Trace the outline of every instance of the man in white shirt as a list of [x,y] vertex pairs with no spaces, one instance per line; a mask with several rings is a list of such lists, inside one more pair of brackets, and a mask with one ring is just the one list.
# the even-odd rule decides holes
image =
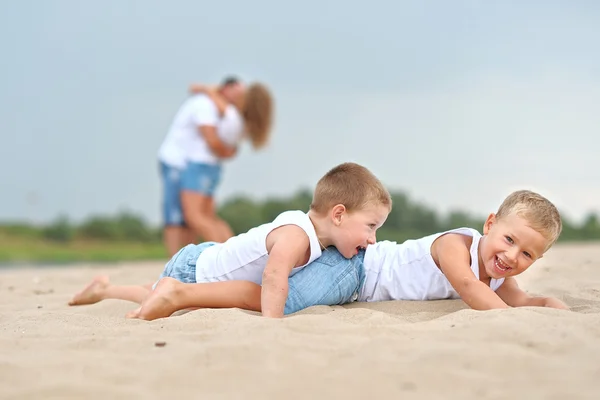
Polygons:
[[[195,241],[195,236],[185,222],[191,218],[199,224],[210,223],[211,230],[205,236],[214,232],[216,237],[207,240],[223,241],[232,234],[228,225],[216,217],[214,210],[213,193],[219,181],[221,160],[236,155],[236,145],[243,135],[244,129],[243,120],[234,105],[238,102],[244,91],[244,87],[236,78],[230,77],[225,79],[219,88],[218,93],[223,98],[217,99],[205,94],[196,94],[188,98],[180,107],[159,150],[158,155],[163,183],[163,213],[164,229],[163,234],[165,246],[171,256],[184,245]],[[196,216],[185,216],[182,204],[182,193],[184,181],[189,205],[187,209],[197,209],[204,214],[214,215],[215,219],[198,221]],[[196,226],[192,226],[197,233],[200,229]]]

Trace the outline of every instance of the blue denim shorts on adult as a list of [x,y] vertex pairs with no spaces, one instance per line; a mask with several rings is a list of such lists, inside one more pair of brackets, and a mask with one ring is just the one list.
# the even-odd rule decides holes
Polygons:
[[215,165],[209,164],[188,162],[188,163],[182,174],[182,189],[196,192],[206,196],[212,197],[220,181],[222,170],[222,168],[220,164]]
[[163,215],[163,221],[164,225],[169,226],[171,225],[180,226],[184,225],[183,215],[182,211],[180,195],[181,185],[182,169],[170,166],[160,161],[160,174],[162,179],[163,189],[163,197],[162,201]]
[[[285,315],[291,314],[311,306],[320,305],[339,305],[353,302],[357,299],[365,276],[363,263],[364,257],[364,250],[351,259],[344,258],[335,247],[330,247],[323,251],[320,257],[289,278],[289,290],[284,311]],[[191,244],[179,250],[166,265],[159,279],[165,277],[170,277],[185,283],[196,283],[196,263],[199,256],[205,249],[215,244],[214,242],[207,242],[197,245]]]

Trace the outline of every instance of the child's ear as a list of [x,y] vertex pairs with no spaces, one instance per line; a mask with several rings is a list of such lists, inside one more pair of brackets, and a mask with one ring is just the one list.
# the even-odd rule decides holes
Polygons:
[[492,225],[496,223],[496,215],[493,213],[491,213],[487,218],[485,222],[483,227],[483,231],[484,235],[487,235]]
[[338,204],[333,207],[331,214],[332,216],[332,220],[334,224],[334,225],[339,226],[341,223],[345,213],[346,213],[346,209],[344,205],[342,204]]

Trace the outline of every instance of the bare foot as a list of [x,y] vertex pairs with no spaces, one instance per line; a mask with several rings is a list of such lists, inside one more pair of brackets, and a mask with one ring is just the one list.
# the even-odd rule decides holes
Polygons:
[[151,320],[168,317],[179,309],[177,305],[174,301],[174,295],[178,290],[179,285],[182,285],[182,283],[173,278],[165,277],[160,280],[154,289],[144,301],[137,314],[136,318],[147,320]]
[[135,319],[135,318],[139,318],[139,315],[141,310],[141,306],[136,309],[131,311],[126,314],[126,318]]
[[104,298],[102,296],[106,288],[109,284],[109,280],[108,276],[99,276],[94,278],[90,284],[77,294],[70,300],[68,304],[72,306],[79,305],[87,305],[96,303],[102,300]]

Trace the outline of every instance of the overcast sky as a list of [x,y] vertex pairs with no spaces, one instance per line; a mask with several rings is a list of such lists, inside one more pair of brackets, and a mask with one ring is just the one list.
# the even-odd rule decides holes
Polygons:
[[138,0],[68,1],[0,0],[0,45],[3,50],[0,66],[0,220],[48,221],[63,213],[78,221],[92,214],[134,210],[155,224],[160,221],[160,186],[156,154],[190,81],[213,82],[232,72],[248,81],[259,80],[269,84],[277,100],[276,123],[270,147],[256,154],[247,144],[236,159],[228,163],[217,197],[221,201],[235,194],[248,194],[260,199],[271,195],[286,196],[301,188],[312,188],[320,176],[340,161],[361,162],[379,176],[389,188],[401,190],[443,212],[459,208],[482,216],[493,211],[512,189],[531,188],[549,197],[571,219],[600,209],[600,50],[600,3],[592,1],[393,1],[305,1],[294,3],[278,0],[228,1]]

